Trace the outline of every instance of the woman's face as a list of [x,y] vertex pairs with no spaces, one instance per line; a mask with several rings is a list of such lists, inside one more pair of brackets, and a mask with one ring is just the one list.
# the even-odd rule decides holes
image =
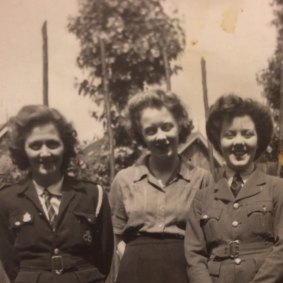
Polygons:
[[64,146],[63,142],[55,125],[51,122],[33,127],[27,136],[25,141],[24,148],[26,154],[29,161],[30,168],[33,176],[36,180],[40,182],[44,182],[48,181],[51,185],[53,179],[55,183],[62,175],[62,166],[64,150]]
[[141,130],[144,141],[147,147],[151,152],[152,156],[160,158],[167,158],[177,154],[177,150],[179,142],[179,134],[178,125],[172,114],[164,107],[159,109],[155,108],[146,108],[142,111],[140,121]]
[[256,130],[255,125],[250,116],[245,115],[243,116],[235,117],[230,121],[224,120],[222,126],[220,138],[220,144],[223,156],[226,162],[228,167],[235,171],[244,172],[249,172],[253,170],[254,164],[254,160],[258,144],[258,136]]

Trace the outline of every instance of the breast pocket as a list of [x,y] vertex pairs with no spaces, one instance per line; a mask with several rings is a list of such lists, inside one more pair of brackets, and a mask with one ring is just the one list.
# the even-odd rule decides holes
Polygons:
[[10,230],[12,230],[12,232],[15,238],[15,244],[16,248],[27,248],[34,244],[35,240],[34,235],[35,231],[34,230],[34,215],[28,212],[23,213],[15,215],[11,215],[9,219]]
[[202,213],[201,218],[201,225],[205,235],[207,242],[212,242],[217,241],[219,233],[221,228],[219,224],[221,217],[222,213],[222,209],[218,208],[212,208]]
[[273,236],[273,207],[272,202],[268,201],[269,202],[261,202],[251,205],[247,206],[247,213],[248,221],[251,233],[260,234],[264,234],[270,237]]
[[76,220],[79,224],[79,228],[77,229],[79,234],[80,241],[88,245],[92,245],[94,242],[95,235],[97,231],[96,219],[96,215],[93,213],[88,213],[76,211],[74,211],[74,213]]

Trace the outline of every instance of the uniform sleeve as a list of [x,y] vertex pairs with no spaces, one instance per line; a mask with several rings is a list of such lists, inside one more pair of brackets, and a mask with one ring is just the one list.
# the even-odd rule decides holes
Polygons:
[[1,262],[0,263],[0,282],[3,283],[9,283],[11,282],[8,277]]
[[124,228],[127,222],[127,218],[128,218],[125,210],[121,187],[122,189],[122,179],[120,174],[118,173],[114,179],[111,185],[111,188],[109,196],[111,209],[112,211],[112,220],[113,224],[114,232],[117,235],[122,235],[124,230]]
[[276,240],[274,245],[273,250],[265,260],[253,279],[250,283],[268,283],[283,282],[283,180],[276,177],[276,181],[274,184],[274,193],[275,191],[274,198],[274,236]]
[[0,198],[0,255],[1,267],[0,265],[1,271],[1,276],[3,276],[7,281],[7,276],[13,281],[15,278],[17,274],[18,270],[18,264],[16,258],[16,254],[13,243],[13,236],[10,231],[9,226],[8,214],[5,213],[5,208],[3,200],[3,196],[1,193]]
[[99,247],[98,250],[101,251],[97,253],[98,257],[97,260],[97,264],[100,271],[101,272],[106,276],[109,274],[110,270],[113,253],[114,239],[112,224],[111,217],[111,213],[108,198],[105,192],[103,194],[103,200],[100,212],[98,218],[98,225],[99,229],[98,230]]
[[214,182],[214,181],[213,177],[211,173],[207,171],[205,171],[203,179],[201,183],[201,187],[199,188],[203,188],[211,186]]
[[189,214],[185,235],[185,253],[187,264],[187,272],[190,283],[212,283],[207,267],[208,255],[206,247],[206,243],[204,235],[202,229],[200,225],[201,213],[202,191],[199,191],[196,196],[192,204]]

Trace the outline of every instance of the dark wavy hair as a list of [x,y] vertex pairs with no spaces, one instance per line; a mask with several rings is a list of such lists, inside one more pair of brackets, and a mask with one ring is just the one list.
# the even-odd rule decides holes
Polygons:
[[189,117],[187,112],[177,95],[171,92],[166,92],[162,90],[153,90],[146,92],[137,94],[130,99],[128,106],[128,114],[130,122],[130,130],[134,139],[141,145],[145,147],[144,139],[142,134],[140,122],[142,111],[146,108],[153,108],[160,109],[164,107],[172,114],[178,125],[179,133],[179,142],[184,143],[190,134],[193,127],[192,121]]
[[34,127],[50,123],[54,124],[57,129],[62,140],[64,145],[64,153],[63,157],[62,170],[66,170],[70,163],[70,159],[76,155],[75,150],[75,146],[77,143],[77,133],[73,127],[71,123],[67,122],[63,115],[55,109],[42,105],[27,105],[20,109],[16,116],[12,117],[9,122],[10,130],[10,146],[9,148],[12,160],[17,167],[22,170],[26,170],[29,169],[29,161],[24,148],[25,142],[27,137],[31,131]]
[[222,126],[224,121],[231,121],[234,117],[249,116],[255,124],[255,128],[258,136],[258,147],[255,156],[255,160],[262,154],[269,144],[271,140],[273,133],[273,122],[271,114],[267,107],[251,99],[244,99],[234,94],[228,94],[220,97],[210,108],[209,115],[206,124],[206,131],[208,138],[213,145],[216,150],[222,155],[220,143],[220,137]]

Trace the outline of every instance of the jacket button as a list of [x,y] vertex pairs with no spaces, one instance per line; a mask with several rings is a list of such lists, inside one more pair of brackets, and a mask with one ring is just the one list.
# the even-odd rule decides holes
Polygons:
[[57,248],[54,249],[54,254],[57,255],[59,254],[59,249]]
[[239,224],[239,222],[237,221],[233,221],[232,224],[233,227],[237,227]]
[[236,210],[237,209],[239,208],[239,203],[234,203],[233,206]]
[[234,260],[235,264],[239,265],[240,264],[242,260],[239,258],[237,258]]

